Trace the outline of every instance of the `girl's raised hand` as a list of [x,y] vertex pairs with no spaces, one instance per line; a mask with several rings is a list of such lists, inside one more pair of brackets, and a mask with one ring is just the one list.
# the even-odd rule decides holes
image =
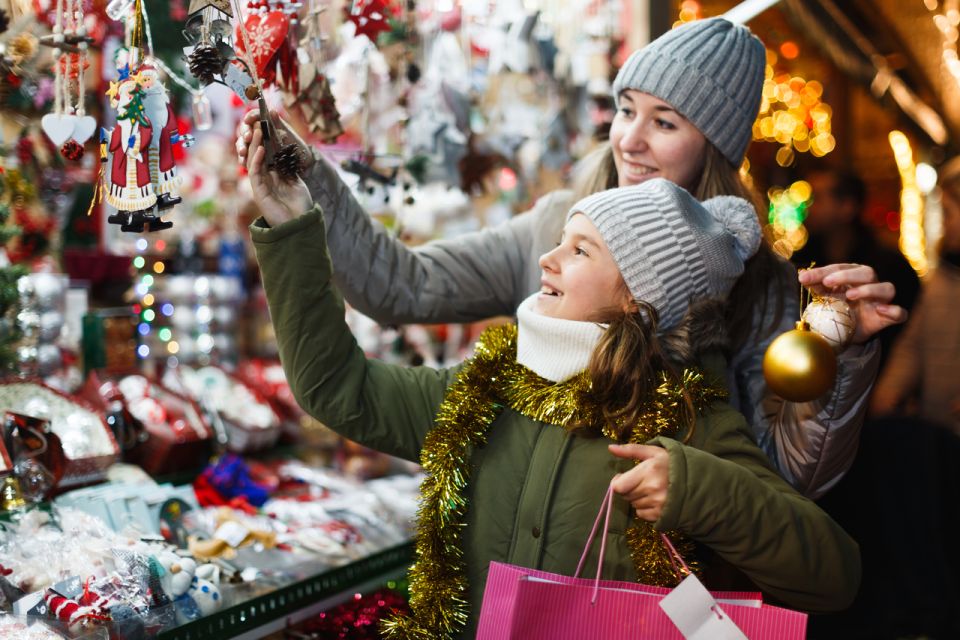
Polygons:
[[246,117],[241,125],[236,144],[238,155],[245,162],[254,198],[265,220],[272,226],[295,218],[307,212],[313,204],[312,198],[303,181],[298,178],[291,182],[285,182],[279,179],[275,172],[264,170],[264,159],[267,151],[263,145],[262,130],[256,121],[249,127]]
[[639,518],[649,522],[654,522],[660,518],[666,501],[669,487],[669,454],[665,449],[655,446],[634,444],[620,445],[609,445],[610,452],[617,457],[632,459],[641,461],[634,468],[613,478],[611,486],[615,492],[621,495],[631,504]]
[[799,271],[799,282],[819,295],[837,290],[843,291],[845,296],[856,316],[857,324],[853,339],[855,344],[862,344],[879,331],[889,326],[905,322],[908,314],[905,309],[892,303],[895,293],[895,286],[889,282],[880,282],[873,268],[865,265],[840,263]]

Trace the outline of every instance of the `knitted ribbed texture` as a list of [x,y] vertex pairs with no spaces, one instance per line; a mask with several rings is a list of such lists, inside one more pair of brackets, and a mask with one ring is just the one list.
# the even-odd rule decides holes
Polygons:
[[587,215],[598,229],[615,260],[634,299],[650,303],[658,310],[661,331],[677,326],[693,299],[726,296],[744,269],[744,261],[755,253],[760,243],[760,229],[754,208],[745,200],[730,196],[714,198],[702,204],[680,187],[664,179],[651,179],[638,185],[596,193],[576,203],[568,215],[579,212]]
[[737,167],[741,164],[752,135],[752,126],[759,110],[766,63],[765,46],[746,27],[734,24],[722,18],[711,18],[685,24],[670,31],[633,53],[619,71],[612,87],[616,101],[624,89],[634,89],[654,96],[668,103],[687,119]]
[[591,356],[605,329],[602,325],[592,322],[558,319],[536,313],[533,308],[538,292],[523,301],[518,308],[517,362],[542,377],[553,382],[566,381],[587,368]]

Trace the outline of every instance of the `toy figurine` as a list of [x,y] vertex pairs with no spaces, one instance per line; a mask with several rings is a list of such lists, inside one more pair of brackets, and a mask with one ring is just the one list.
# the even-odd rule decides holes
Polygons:
[[171,228],[173,223],[159,219],[163,212],[181,201],[174,191],[180,179],[177,175],[172,146],[181,140],[174,113],[156,69],[149,65],[143,65],[125,79],[112,83],[108,92],[112,105],[117,111],[117,124],[108,137],[104,131],[101,136],[101,160],[106,163],[108,150],[111,163],[106,201],[117,209],[117,213],[108,217],[108,222],[121,225],[121,231],[142,232],[146,224],[148,232]]
[[181,181],[177,173],[172,146],[181,140],[175,114],[165,88],[160,80],[158,71],[152,65],[144,64],[139,69],[140,82],[144,92],[143,105],[148,119],[152,126],[152,133],[149,158],[151,181],[158,198],[157,205],[159,210],[171,208],[182,200],[174,191]]

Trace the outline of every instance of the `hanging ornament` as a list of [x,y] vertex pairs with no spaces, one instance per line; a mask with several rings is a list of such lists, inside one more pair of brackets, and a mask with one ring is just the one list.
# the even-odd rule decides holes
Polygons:
[[224,63],[217,48],[211,45],[198,45],[193,50],[188,57],[189,69],[192,75],[200,81],[203,85],[208,85],[216,81],[216,76],[222,73],[223,69]]
[[815,296],[809,303],[802,314],[802,318],[810,327],[814,331],[824,337],[837,352],[841,351],[848,345],[856,330],[856,318],[850,305],[843,297],[831,295]]
[[807,322],[799,321],[795,329],[782,334],[773,341],[765,352],[763,363],[764,376],[771,390],[782,397],[793,402],[806,402],[820,397],[832,387],[836,376],[837,366],[836,356],[829,342],[820,335],[811,330]]
[[212,108],[209,100],[204,93],[193,94],[192,107],[192,113],[196,130],[201,131],[209,130],[213,126],[212,115]]
[[83,154],[83,146],[96,131],[96,120],[85,114],[85,85],[84,74],[89,65],[87,58],[87,49],[91,40],[86,33],[82,0],[58,0],[53,35],[43,37],[40,42],[57,49],[54,65],[54,113],[45,115],[41,120],[41,126],[48,138],[60,149],[63,156],[69,160],[79,160]]
[[[764,376],[770,389],[787,400],[794,402],[806,402],[819,398],[833,386],[837,371],[837,357],[831,342],[818,332],[814,331],[804,318],[796,323],[796,328],[781,335],[771,342],[764,355],[763,364]],[[801,308],[805,294],[809,301],[811,294],[808,290],[801,288]],[[831,334],[839,338],[844,337],[839,330]],[[813,315],[819,319],[821,312],[815,309]],[[806,308],[801,317],[806,317]]]
[[[293,3],[279,2],[268,5],[264,2],[253,1],[247,4],[253,12],[241,23],[237,24],[237,50],[241,53],[248,54],[256,73],[261,79],[262,87],[279,85],[277,79],[278,73],[282,78],[282,87],[296,94],[299,90],[298,65],[295,42],[289,36],[295,10]],[[276,6],[283,7],[279,9],[272,9]]]
[[[162,220],[160,216],[182,200],[175,191],[181,180],[177,173],[174,146],[179,143],[189,146],[193,140],[191,136],[182,136],[158,68],[165,70],[196,97],[198,91],[177,76],[159,59],[143,55],[143,33],[147,35],[148,47],[152,52],[152,42],[147,15],[142,0],[135,0],[132,17],[133,25],[130,46],[119,49],[114,58],[119,80],[111,82],[107,94],[116,113],[116,126],[109,132],[101,130],[100,143],[101,174],[88,215],[102,196],[118,211],[107,218],[109,223],[119,225],[124,232],[158,231],[172,227],[172,222]],[[110,166],[109,175],[105,169],[108,162]]]
[[373,44],[377,44],[380,33],[391,31],[390,18],[395,17],[396,11],[391,3],[383,2],[383,0],[357,0],[344,8],[345,18],[354,24],[356,35],[366,35]]
[[0,510],[5,511],[11,511],[23,509],[27,506],[27,501],[23,498],[18,479],[12,476],[8,476],[3,479],[2,489],[0,487]]
[[139,67],[138,74],[140,83],[144,91],[143,108],[152,130],[149,148],[150,178],[157,196],[157,205],[159,210],[169,209],[183,200],[175,192],[182,179],[177,174],[173,148],[180,140],[179,126],[165,87],[161,82],[158,70],[148,62]]
[[305,164],[304,156],[297,143],[288,143],[285,135],[278,130],[269,111],[263,94],[264,82],[259,73],[252,43],[255,42],[245,23],[239,23],[237,29],[243,48],[237,47],[247,58],[246,63],[251,72],[253,82],[245,88],[244,94],[248,99],[257,101],[260,119],[259,123],[263,136],[263,145],[265,150],[264,165],[268,170],[275,170],[282,181],[289,182],[295,180],[303,171]]
[[288,110],[299,109],[304,120],[314,134],[318,134],[325,143],[332,143],[344,132],[329,81],[323,70],[327,65],[323,43],[325,39],[320,24],[320,18],[325,9],[316,7],[316,0],[312,0],[306,21],[306,33],[299,43],[297,54],[300,62],[299,71],[299,86],[305,88],[298,93],[286,92],[284,96],[284,103]]
[[304,164],[304,159],[299,145],[295,143],[288,143],[278,150],[274,158],[274,168],[281,179],[287,182],[292,182],[302,173]]
[[106,201],[117,209],[117,213],[108,217],[108,222],[121,225],[121,231],[142,232],[146,223],[150,232],[171,227],[172,223],[160,220],[158,213],[158,197],[152,177],[157,172],[151,170],[157,165],[151,165],[151,155],[156,153],[151,147],[154,128],[146,113],[144,102],[146,95],[139,74],[132,74],[128,79],[118,82],[112,82],[108,94],[117,114],[117,123],[108,136],[107,149],[110,153],[109,189],[105,193]]
[[60,151],[61,155],[66,159],[72,161],[77,161],[81,159],[84,153],[84,147],[74,140],[72,139],[66,142],[61,146]]

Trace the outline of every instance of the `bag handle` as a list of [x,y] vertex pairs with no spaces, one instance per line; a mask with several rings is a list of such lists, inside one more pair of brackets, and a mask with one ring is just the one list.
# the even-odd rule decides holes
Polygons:
[[[588,538],[573,578],[579,578],[589,551],[596,536],[601,517],[605,519],[602,533],[600,550],[591,603],[595,604],[599,590],[599,585],[605,552],[605,548],[610,518],[612,510],[613,491],[612,486],[608,486],[605,496]],[[682,573],[680,567],[677,566],[677,560],[687,576],[693,573],[682,557],[665,534],[661,533],[660,536],[668,550],[671,563],[678,574]]]
[[595,538],[601,517],[605,515],[603,532],[602,533],[600,551],[591,603],[595,604],[599,590],[599,584],[605,553],[605,547],[609,525],[610,514],[612,510],[612,503],[613,493],[612,486],[608,486],[607,491],[590,533],[583,552],[578,564],[574,577],[579,578],[582,569],[589,551]]

